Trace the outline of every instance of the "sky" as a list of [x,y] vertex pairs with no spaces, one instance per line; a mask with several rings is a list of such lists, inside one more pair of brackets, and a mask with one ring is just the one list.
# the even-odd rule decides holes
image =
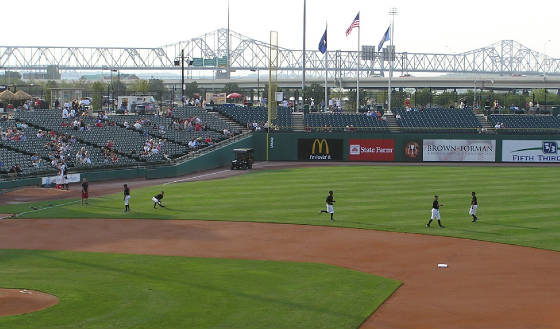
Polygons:
[[[361,11],[361,45],[377,45],[390,22],[389,10],[395,6],[399,13],[395,18],[395,43],[397,51],[457,53],[483,47],[503,39],[513,39],[530,48],[560,58],[560,41],[557,24],[560,13],[560,1],[492,1],[394,0],[390,1],[376,0],[307,0],[307,49],[316,49],[328,21],[329,49],[355,50],[357,46],[357,33],[353,32],[348,38],[344,34],[357,12]],[[0,46],[56,46],[155,47],[199,36],[227,25],[227,0],[149,0],[95,0],[27,0],[23,1],[6,1],[2,3],[2,30]],[[303,41],[302,34],[303,0],[270,1],[266,0],[230,0],[230,29],[258,40],[267,41],[270,30],[279,31],[279,46],[301,50]]]

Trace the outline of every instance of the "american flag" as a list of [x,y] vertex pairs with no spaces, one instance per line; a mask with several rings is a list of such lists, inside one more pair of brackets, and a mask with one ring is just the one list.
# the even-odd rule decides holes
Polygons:
[[360,17],[359,19],[360,14],[359,11],[358,13],[353,21],[349,27],[346,31],[346,36],[349,36],[353,29],[357,27],[359,28],[360,24]]

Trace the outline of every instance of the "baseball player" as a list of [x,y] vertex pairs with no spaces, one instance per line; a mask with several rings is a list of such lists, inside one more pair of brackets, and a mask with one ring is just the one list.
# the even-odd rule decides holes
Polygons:
[[68,168],[65,162],[62,162],[59,169],[59,173],[61,177],[60,180],[61,188],[63,188],[67,190],[69,189],[68,179],[67,174],[68,176]]
[[123,197],[125,208],[125,212],[126,212],[130,211],[129,202],[131,196],[130,195],[130,190],[127,185],[128,184],[124,184],[124,191],[123,189],[124,199]]
[[472,221],[473,223],[477,221],[478,219],[476,215],[478,205],[477,200],[476,193],[474,192],[472,192],[471,206],[469,211],[469,215],[471,215],[473,219]]
[[440,228],[444,228],[444,227],[441,222],[439,210],[440,205],[441,206],[443,206],[443,204],[439,204],[438,197],[436,194],[434,197],[434,200],[432,206],[431,217],[429,221],[426,225],[427,228],[429,228],[431,223],[434,219],[437,219]]
[[152,198],[152,200],[154,203],[154,204],[153,208],[155,209],[158,204],[160,207],[164,207],[165,206],[161,204],[161,200],[163,199],[164,195],[164,191],[161,191],[161,193],[156,195]]
[[333,198],[333,190],[329,191],[329,194],[326,199],[326,206],[327,210],[320,210],[319,214],[326,213],[330,214],[330,220],[333,221],[334,221],[334,211],[333,204],[335,201]]
[[88,191],[89,186],[87,181],[86,178],[83,178],[82,185],[82,189],[81,196],[82,206],[84,205],[84,201],[86,205],[88,204],[88,200],[89,196]]

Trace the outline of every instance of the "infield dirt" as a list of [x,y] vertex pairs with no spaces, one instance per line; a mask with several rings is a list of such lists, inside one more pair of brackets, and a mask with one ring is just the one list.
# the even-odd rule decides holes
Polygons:
[[[298,225],[168,220],[10,220],[0,221],[0,248],[62,250],[182,256],[313,262],[332,264],[403,281],[403,285],[363,324],[362,328],[444,328],[448,329],[489,328],[532,328],[560,329],[560,299],[560,253],[551,251],[462,239],[421,235]],[[438,269],[437,263],[448,263],[447,269]]]

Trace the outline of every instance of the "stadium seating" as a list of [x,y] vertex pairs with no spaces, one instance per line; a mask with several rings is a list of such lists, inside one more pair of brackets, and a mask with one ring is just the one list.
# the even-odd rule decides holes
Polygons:
[[503,124],[503,128],[497,129],[498,133],[503,134],[543,134],[560,133],[560,118],[549,115],[535,115],[513,114],[501,115],[503,114],[493,114],[488,116],[488,119],[492,126],[496,126],[498,124]]
[[[49,174],[56,174],[57,170],[50,168],[46,166],[34,166],[31,155],[15,151],[10,149],[3,145],[0,145],[0,177],[5,178],[30,175]],[[10,169],[15,165],[19,165],[21,169],[21,173],[9,173]]]
[[[247,127],[255,122],[261,126],[264,126],[264,123],[268,121],[268,109],[264,107],[241,107],[234,104],[224,104],[213,107],[213,108],[223,115]],[[277,127],[281,130],[288,130],[292,128],[291,109],[284,107],[279,107],[278,112],[277,119],[272,121],[272,125]]]
[[[116,115],[114,116],[110,116],[109,119],[116,122],[120,127],[125,128],[125,123],[129,125],[129,129],[134,130],[133,124],[137,122],[143,122],[143,127],[141,131],[146,130],[151,135],[160,138],[166,139],[175,143],[185,145],[193,139],[203,139],[210,138],[213,143],[219,142],[228,138],[220,131],[211,130],[211,129],[198,131],[185,129],[183,125],[174,124],[174,121],[177,122],[181,120],[170,117],[143,115]],[[202,123],[205,124],[204,120]]]
[[[60,115],[59,111],[47,110],[36,110],[34,111],[18,112],[15,117],[16,119],[42,129],[55,131],[56,133],[68,136],[74,136],[80,142],[97,147],[97,148],[106,147],[110,140],[113,144],[112,149],[119,154],[119,162],[123,161],[129,163],[131,159],[144,162],[154,162],[163,161],[163,153],[167,152],[170,157],[180,156],[188,152],[187,146],[167,141],[163,143],[163,147],[161,152],[157,154],[142,155],[146,141],[155,138],[146,131],[137,131],[125,129],[117,125],[107,124],[101,127],[96,126],[96,118],[92,117],[79,117],[89,128],[81,130],[73,128],[71,120],[63,120]],[[63,126],[63,122],[69,123],[69,126]],[[107,122],[112,122],[109,118]]]
[[396,109],[395,114],[397,117],[397,122],[403,132],[411,131],[416,132],[434,132],[449,133],[462,132],[466,133],[475,132],[482,127],[481,123],[477,119],[472,110],[466,109],[449,109],[432,108],[419,111],[413,110]]
[[186,106],[174,109],[173,108],[172,114],[173,118],[180,119],[196,118],[196,117],[200,118],[203,124],[212,130],[221,132],[225,129],[229,130],[232,134],[237,134],[241,132],[239,128],[232,125],[220,118],[211,113],[209,113],[205,110],[194,106]]
[[305,115],[305,125],[307,129],[311,129],[313,131],[358,131],[369,132],[373,131],[378,132],[387,132],[389,131],[387,123],[385,120],[377,119],[377,117],[369,116],[365,114],[345,113],[310,113]]

